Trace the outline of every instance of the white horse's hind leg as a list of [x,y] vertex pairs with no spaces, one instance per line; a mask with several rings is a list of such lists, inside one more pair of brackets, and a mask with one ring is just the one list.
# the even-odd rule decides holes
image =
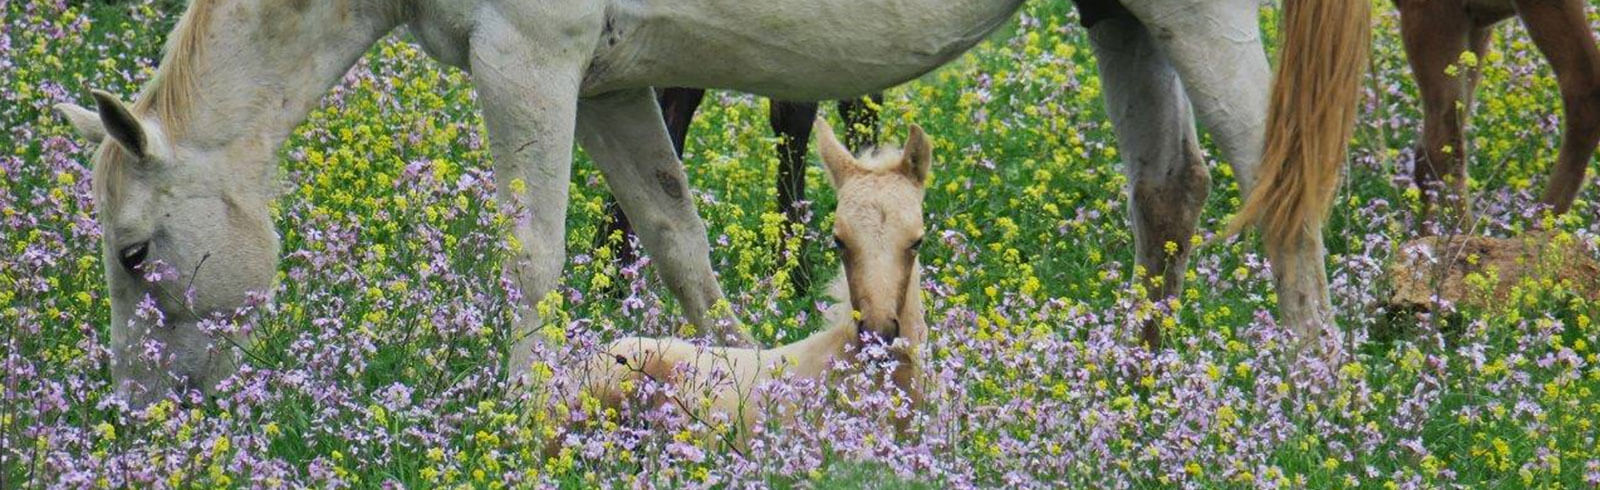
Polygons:
[[[1243,195],[1249,195],[1264,144],[1267,104],[1272,80],[1259,34],[1259,0],[1124,0],[1126,7],[1150,29],[1176,67],[1201,120],[1233,166]],[[1301,334],[1301,341],[1322,348],[1339,348],[1326,342],[1339,333],[1333,318],[1325,271],[1325,253],[1319,232],[1313,240],[1291,247],[1272,257],[1281,322]]]
[[687,185],[687,178],[664,125],[658,103],[650,89],[635,89],[586,99],[579,104],[578,133],[580,141],[604,175],[615,197],[637,232],[646,250],[655,260],[671,292],[678,298],[691,322],[727,345],[754,346],[755,342],[738,323],[719,317],[711,309],[723,296],[710,264],[706,227],[699,215]]
[[478,90],[494,160],[498,200],[504,213],[516,213],[511,232],[515,242],[507,269],[524,296],[514,336],[516,342],[511,353],[509,369],[518,377],[528,364],[535,345],[542,343],[536,305],[554,288],[565,261],[565,223],[569,194],[572,147],[583,58],[577,49],[563,49],[563,43],[572,41],[569,37],[529,39],[528,30],[516,28],[508,18],[487,14],[474,36],[471,52],[470,68]]
[[[1197,141],[1193,115],[1175,70],[1148,31],[1135,18],[1123,15],[1096,22],[1091,29],[1091,42],[1099,64],[1107,111],[1113,123],[1130,181],[1130,211],[1136,244],[1136,264],[1143,268],[1150,279],[1146,283],[1151,299],[1163,299],[1179,293],[1200,211],[1209,192],[1210,178]],[[1142,334],[1147,344],[1153,347],[1160,344],[1160,334],[1155,321],[1145,321]]]
[[1253,186],[1255,171],[1260,162],[1264,141],[1267,106],[1271,76],[1259,29],[1259,0],[1124,0],[1124,4],[1151,32],[1178,71],[1199,119],[1233,168],[1241,189],[1246,195]]

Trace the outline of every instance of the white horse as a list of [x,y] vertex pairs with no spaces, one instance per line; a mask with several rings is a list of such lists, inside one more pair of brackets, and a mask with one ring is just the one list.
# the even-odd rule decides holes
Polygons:
[[[736,89],[791,100],[850,98],[910,80],[960,55],[1009,19],[1023,0],[192,0],[172,35],[158,72],[131,107],[107,93],[95,92],[96,112],[69,105],[58,107],[88,139],[105,140],[94,158],[94,183],[112,306],[113,378],[135,406],[184,386],[205,389],[232,370],[221,344],[196,327],[202,318],[239,307],[250,294],[272,291],[279,248],[266,206],[274,196],[275,152],[323,94],[383,35],[404,24],[436,59],[470,72],[478,89],[499,180],[499,201],[526,205],[528,216],[510,230],[520,245],[507,271],[524,293],[512,365],[524,365],[534,344],[535,303],[554,287],[564,262],[564,230],[573,140],[580,141],[594,159],[691,322],[735,344],[751,344],[743,329],[712,312],[722,295],[710,266],[705,226],[697,214],[649,87],[658,85]],[[1265,179],[1247,217],[1263,216],[1270,230],[1269,254],[1281,264],[1277,278],[1283,318],[1309,332],[1330,325],[1319,229],[1339,154],[1305,160],[1268,158],[1259,172],[1268,72],[1256,25],[1257,0],[1126,0],[1126,6],[1092,28],[1111,111],[1129,164],[1140,263],[1166,277],[1163,287],[1171,290],[1181,277],[1181,261],[1153,252],[1172,240],[1184,258],[1205,184],[1187,107],[1191,101],[1245,181]],[[1354,81],[1332,77],[1332,67],[1362,66],[1360,48],[1332,42],[1366,30],[1367,1],[1290,0],[1285,13],[1288,56],[1315,58],[1286,65],[1284,94],[1316,93],[1319,107],[1353,105]],[[1281,129],[1270,134],[1288,148],[1343,149],[1337,124],[1299,127],[1294,104],[1284,104]],[[155,284],[144,280],[140,269],[156,259],[172,267],[176,276]],[[160,329],[134,312],[142,298],[154,298],[167,326]],[[165,361],[139,360],[148,340]]]
[[[620,407],[632,387],[646,380],[673,384],[677,393],[704,394],[710,399],[709,410],[728,415],[739,427],[740,442],[777,401],[760,387],[777,379],[825,381],[838,361],[859,370],[858,354],[867,338],[880,343],[895,364],[889,379],[914,405],[920,403],[922,349],[928,337],[917,252],[923,239],[923,197],[931,174],[932,146],[920,127],[913,126],[903,150],[879,149],[858,160],[841,144],[830,127],[820,119],[816,123],[823,160],[838,197],[834,225],[835,241],[842,260],[841,272],[828,289],[836,302],[825,314],[829,327],[797,342],[769,349],[700,346],[678,338],[626,338],[615,341],[581,368],[582,389],[608,407]],[[675,400],[680,407],[707,419],[698,404]],[[793,409],[777,412],[792,418]]]

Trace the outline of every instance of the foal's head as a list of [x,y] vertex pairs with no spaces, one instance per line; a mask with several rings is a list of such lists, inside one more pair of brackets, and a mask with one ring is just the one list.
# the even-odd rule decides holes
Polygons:
[[908,310],[917,286],[913,283],[918,249],[923,239],[923,198],[931,167],[932,151],[928,138],[920,127],[913,125],[903,150],[881,149],[873,150],[858,159],[841,144],[827,123],[819,119],[817,123],[822,158],[838,197],[834,226],[835,242],[844,265],[851,307],[861,314],[857,323],[858,333],[869,332],[890,343],[902,334],[901,321],[920,321],[902,317]]

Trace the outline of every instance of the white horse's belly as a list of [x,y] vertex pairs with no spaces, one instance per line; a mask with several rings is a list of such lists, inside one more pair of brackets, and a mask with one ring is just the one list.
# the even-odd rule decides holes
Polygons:
[[[604,27],[597,39],[573,40],[594,47],[586,68],[582,93],[587,96],[625,89],[652,86],[679,86],[732,89],[794,100],[816,100],[854,96],[902,83],[937,68],[971,48],[1011,17],[1023,0],[563,0],[571,7],[604,8]],[[527,0],[419,0],[408,26],[425,51],[442,62],[465,69],[469,63],[477,15],[511,15],[511,23],[535,30],[578,30],[576,26],[559,25],[567,20],[550,17],[552,7]]]
[[965,52],[1010,18],[1021,0],[811,0],[803,2],[780,0],[614,0],[607,12],[607,25],[586,76],[585,92],[589,94],[646,86],[679,86],[732,89],[788,99],[807,100],[850,97],[895,85],[924,74]]
[[424,52],[434,59],[451,66],[462,69],[468,69],[471,32],[474,22],[471,15],[478,10],[479,2],[474,0],[444,0],[440,1],[427,0],[416,3],[416,13],[406,26]]

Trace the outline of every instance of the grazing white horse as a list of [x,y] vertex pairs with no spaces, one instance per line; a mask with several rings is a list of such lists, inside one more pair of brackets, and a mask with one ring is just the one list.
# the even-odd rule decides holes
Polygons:
[[[206,388],[232,370],[223,345],[196,327],[204,317],[234,310],[252,294],[272,291],[279,248],[268,213],[278,149],[322,95],[383,35],[405,24],[433,57],[470,72],[480,96],[498,180],[499,199],[508,210],[519,202],[528,212],[510,230],[520,244],[507,273],[523,290],[513,366],[525,364],[535,342],[536,302],[554,287],[564,262],[564,228],[574,138],[591,154],[691,322],[736,344],[751,344],[743,329],[711,312],[723,295],[710,267],[708,241],[649,87],[656,85],[736,89],[791,100],[850,98],[910,80],[960,55],[1009,19],[1023,0],[192,0],[171,37],[159,71],[131,106],[104,92],[95,92],[96,111],[68,105],[58,107],[88,139],[104,140],[93,161],[111,303],[113,378],[134,406],[179,388]],[[1319,224],[1339,155],[1312,154],[1327,158],[1266,160],[1261,171],[1254,170],[1262,140],[1267,70],[1256,26],[1256,0],[1127,0],[1127,9],[1093,28],[1111,110],[1128,156],[1141,265],[1166,260],[1146,253],[1175,240],[1185,257],[1203,183],[1185,102],[1192,102],[1242,176],[1263,178],[1247,217],[1261,216],[1269,232],[1269,254],[1286,264],[1277,275],[1283,317],[1308,332],[1330,325]],[[1331,67],[1361,66],[1360,46],[1327,46],[1357,24],[1365,32],[1366,1],[1290,0],[1285,13],[1288,56],[1315,59],[1286,65],[1284,93],[1317,93],[1319,106],[1354,105],[1338,96],[1356,83],[1327,74]],[[1344,148],[1340,132],[1285,116],[1272,134],[1290,148]],[[140,271],[154,260],[172,267],[174,277],[148,282]],[[165,328],[135,311],[143,298],[154,298]],[[1182,272],[1171,262],[1159,270],[1170,289]],[[1291,116],[1301,107],[1286,103],[1280,111]],[[1294,18],[1317,18],[1297,28]],[[162,360],[139,359],[148,350]]]
[[[820,119],[816,123],[823,160],[838,197],[833,229],[843,272],[828,289],[837,302],[825,313],[828,327],[800,341],[769,349],[700,346],[678,338],[625,338],[613,342],[584,367],[582,389],[609,407],[619,407],[628,395],[628,386],[647,380],[675,385],[677,393],[705,394],[710,400],[709,410],[729,415],[739,426],[740,441],[779,400],[770,399],[761,386],[776,379],[825,381],[837,361],[859,368],[857,357],[865,339],[882,344],[895,364],[889,380],[915,404],[919,403],[922,349],[928,337],[922,297],[918,250],[923,238],[923,199],[931,171],[932,147],[922,129],[913,125],[903,150],[879,149],[858,160],[840,143],[830,127]],[[700,405],[676,400],[682,410],[700,411]],[[775,412],[793,417],[793,409]]]

